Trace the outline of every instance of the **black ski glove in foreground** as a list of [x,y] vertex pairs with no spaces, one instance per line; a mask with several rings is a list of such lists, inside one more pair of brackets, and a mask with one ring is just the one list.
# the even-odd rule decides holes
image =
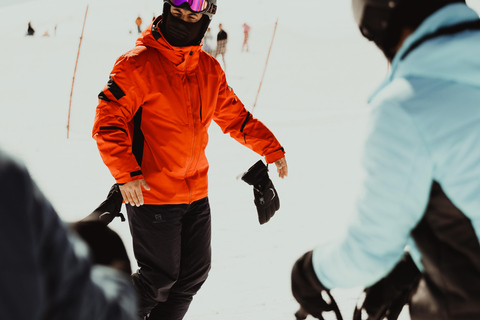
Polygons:
[[366,312],[369,320],[379,320],[383,319],[392,320],[396,320],[400,314],[404,306],[409,302],[412,295],[415,291],[421,278],[421,274],[409,254],[407,252],[400,261],[388,275],[373,285],[365,289],[365,299],[360,309],[356,306],[355,310],[353,320],[362,320],[362,310]]
[[93,263],[112,267],[122,271],[130,275],[132,272],[129,258],[121,238],[103,222],[98,220],[96,221],[81,221],[71,224],[71,229],[75,231],[88,245],[92,253]]
[[123,199],[117,184],[114,184],[111,188],[105,201],[100,204],[93,212],[83,219],[70,225],[71,229],[75,231],[88,245],[92,253],[93,263],[109,266],[125,272],[128,274],[132,273],[130,261],[123,243],[120,237],[112,230],[107,226],[115,217],[120,216],[122,221],[126,221],[123,215],[120,211]]
[[120,213],[122,202],[123,204],[123,198],[119,189],[118,184],[114,184],[111,188],[107,196],[106,200],[99,205],[92,213],[80,221],[101,221],[107,225],[116,217],[119,216],[123,222],[125,218],[122,213]]
[[[309,251],[297,260],[293,267],[291,278],[292,282],[292,291],[293,295],[300,305],[300,310],[295,315],[297,320],[301,320],[306,319],[309,314],[318,319],[324,320],[322,313],[327,312],[334,312],[338,320],[342,320],[343,319],[339,309],[330,291],[323,286],[318,279],[313,268],[312,261],[312,256],[313,252]],[[322,293],[326,294],[330,301],[326,301],[322,295]]]
[[268,169],[263,162],[264,161],[259,160],[242,176],[242,180],[248,184],[253,186],[254,192],[254,202],[257,208],[259,223],[263,224],[269,221],[270,219],[280,207],[279,197],[273,184],[268,175]]

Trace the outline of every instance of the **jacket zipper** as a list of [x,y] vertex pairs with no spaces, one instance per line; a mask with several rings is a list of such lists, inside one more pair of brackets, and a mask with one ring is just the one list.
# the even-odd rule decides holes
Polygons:
[[[192,117],[193,129],[193,136],[192,151],[192,155],[186,169],[184,177],[189,191],[188,198],[188,202],[190,205],[191,201],[191,191],[190,184],[189,184],[187,176],[194,159],[195,155],[196,134],[195,119],[193,111],[193,109],[191,101],[190,100],[190,105]],[[190,96],[190,85],[188,80],[187,71],[187,67],[189,59],[193,54],[193,51],[191,51],[188,56],[185,65],[185,78],[189,89],[188,92]]]
[[198,77],[196,77],[197,82],[198,86],[198,92],[200,104],[200,120],[203,124],[203,106],[201,92],[200,86],[200,82],[198,81]]

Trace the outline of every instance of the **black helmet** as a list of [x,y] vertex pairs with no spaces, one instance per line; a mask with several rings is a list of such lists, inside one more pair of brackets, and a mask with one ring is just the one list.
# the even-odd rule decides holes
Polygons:
[[450,3],[461,2],[465,3],[465,0],[352,0],[352,6],[355,20],[360,29],[361,33],[368,39],[374,42],[385,53],[398,43],[402,28],[408,27],[415,30],[428,16],[442,7]]
[[167,3],[172,6],[177,7],[184,7],[189,10],[196,13],[202,13],[208,16],[211,20],[217,9],[216,0],[164,0],[164,3]]

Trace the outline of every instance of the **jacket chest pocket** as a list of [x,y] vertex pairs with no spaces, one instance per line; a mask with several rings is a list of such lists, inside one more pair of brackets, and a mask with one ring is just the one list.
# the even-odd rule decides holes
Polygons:
[[156,121],[172,123],[177,125],[186,126],[190,122],[188,108],[189,103],[188,98],[188,88],[185,82],[178,77],[172,77],[168,79],[161,79],[166,81],[160,81],[154,84],[155,88],[152,88],[152,96],[148,103],[150,104],[148,109],[150,110],[149,115],[145,115],[145,120],[148,121],[148,116],[149,116],[154,117],[153,121],[158,122]]
[[[155,117],[156,120],[163,121],[183,126],[187,126],[189,122],[188,113],[186,106],[186,102],[181,98],[176,96],[170,97],[164,97],[161,99],[157,99],[151,107],[150,109],[149,116]],[[148,117],[144,120],[148,121]]]
[[215,105],[210,101],[206,98],[202,99],[200,107],[200,116],[201,122],[207,125],[209,124],[212,119],[215,107]]
[[217,91],[213,89],[208,89],[207,84],[201,82],[197,82],[197,85],[195,89],[197,92],[199,104],[199,113],[200,121],[205,124],[208,125],[212,119],[215,109],[216,103]]

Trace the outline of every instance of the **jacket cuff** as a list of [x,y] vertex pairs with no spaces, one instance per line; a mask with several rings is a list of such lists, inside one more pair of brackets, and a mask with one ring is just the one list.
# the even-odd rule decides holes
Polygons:
[[134,181],[138,180],[145,179],[143,175],[142,171],[138,170],[130,173],[124,174],[122,176],[115,179],[117,184],[123,184]]
[[273,163],[278,160],[284,157],[285,153],[284,149],[282,146],[281,148],[267,155],[265,155],[265,159],[267,163]]

